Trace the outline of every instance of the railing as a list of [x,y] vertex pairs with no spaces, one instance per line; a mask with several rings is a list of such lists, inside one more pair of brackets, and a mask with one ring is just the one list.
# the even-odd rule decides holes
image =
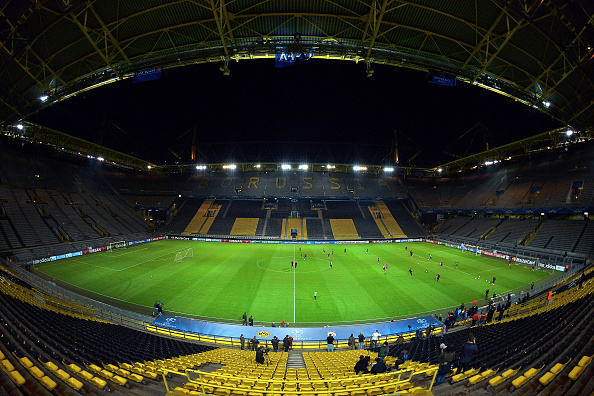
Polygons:
[[[342,381],[355,381],[371,377],[362,376],[333,379],[325,379],[315,380],[305,379],[301,381],[295,380],[278,380],[241,377],[211,373],[190,369],[186,369],[182,372],[175,370],[167,369],[163,369],[162,376],[167,392],[173,391],[169,388],[167,380],[167,374],[174,374],[186,377],[189,383],[194,384],[201,389],[203,395],[207,394],[205,387],[223,389],[231,391],[239,391],[254,392],[250,387],[245,387],[222,385],[216,385],[206,382],[201,378],[205,375],[217,378],[235,380],[247,380],[268,383],[267,389],[261,393],[272,394],[285,394],[287,393],[301,395],[329,395],[339,392],[351,392],[340,385]],[[373,389],[382,390],[381,394],[385,395],[384,388],[394,386],[394,392],[389,394],[396,394],[401,386],[407,384],[411,384],[411,380],[415,375],[426,374],[432,378],[427,390],[431,390],[436,378],[438,370],[438,366],[431,366],[431,367],[416,371],[399,370],[392,373],[383,373],[379,375],[398,375],[396,379],[383,384],[359,384],[356,390],[366,392]],[[298,384],[305,381],[309,384],[323,384],[327,386],[327,390],[319,388],[312,391],[282,390],[285,384]],[[402,379],[402,374],[410,371],[410,376],[406,379]],[[198,375],[198,379],[192,379],[189,373],[194,373]],[[274,389],[276,384],[279,384],[278,389]]]
[[[240,347],[241,343],[239,337],[216,336],[197,332],[175,330],[171,328],[159,327],[147,324],[145,328],[149,331],[153,331],[161,334],[165,334],[172,337],[178,337],[189,340],[212,343],[223,346]],[[326,349],[328,344],[326,340],[318,340],[294,341],[290,347],[294,349]],[[392,343],[396,342],[401,335],[406,342],[415,337],[414,332],[400,332],[379,337],[376,346],[386,342]],[[348,339],[341,339],[335,338],[334,348],[349,348]],[[259,344],[267,348],[272,348],[271,340],[263,339],[259,339]],[[441,335],[441,327],[437,327],[432,331],[431,335]],[[364,342],[364,347],[371,347],[371,340],[367,338]],[[251,348],[251,340],[245,340],[245,348]],[[283,346],[282,339],[279,343],[279,350]],[[355,344],[359,345],[357,339]]]

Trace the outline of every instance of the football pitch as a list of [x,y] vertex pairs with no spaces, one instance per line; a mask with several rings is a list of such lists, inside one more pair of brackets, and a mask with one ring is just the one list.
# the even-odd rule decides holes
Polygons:
[[[528,290],[532,281],[538,284],[551,280],[554,275],[522,266],[509,265],[506,261],[473,254],[456,249],[425,242],[348,245],[306,245],[226,243],[163,240],[107,252],[90,254],[36,265],[38,270],[53,278],[93,293],[140,306],[146,311],[157,300],[164,302],[164,313],[172,315],[187,315],[215,321],[240,321],[244,312],[252,315],[257,325],[285,322],[307,325],[350,323],[358,321],[386,321],[399,317],[428,314],[475,300],[484,303],[486,289],[501,295],[513,290]],[[184,258],[181,262],[174,262],[176,252],[192,247],[193,257]],[[291,268],[291,261],[297,262],[296,268]],[[496,279],[495,285],[490,284],[494,275]]]

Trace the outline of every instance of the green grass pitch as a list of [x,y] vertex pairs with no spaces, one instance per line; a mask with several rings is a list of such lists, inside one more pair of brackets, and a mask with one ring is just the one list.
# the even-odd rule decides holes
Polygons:
[[[113,251],[97,253],[37,265],[37,269],[54,278],[92,292],[145,307],[151,307],[157,298],[165,303],[164,312],[173,315],[190,315],[213,320],[239,320],[245,311],[259,324],[284,321],[306,325],[362,321],[380,321],[405,316],[418,316],[477,300],[484,303],[485,289],[501,294],[513,290],[527,290],[532,280],[539,284],[552,278],[548,273],[514,265],[509,266],[506,261],[473,254],[455,249],[424,242],[350,245],[312,245],[244,244],[164,240]],[[176,252],[189,247],[193,248],[193,257],[174,262]],[[297,260],[297,269],[291,269],[291,260]],[[404,247],[414,251],[412,259]],[[440,282],[436,281],[436,273],[441,273]],[[497,277],[495,285],[490,284],[493,276]],[[308,258],[300,258],[300,249]],[[385,273],[381,267],[387,263],[388,267]],[[317,302],[312,296],[317,289]],[[457,259],[460,267],[454,268]]]

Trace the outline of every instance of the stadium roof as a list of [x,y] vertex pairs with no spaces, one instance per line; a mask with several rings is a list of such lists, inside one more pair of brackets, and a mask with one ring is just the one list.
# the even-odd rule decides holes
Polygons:
[[215,62],[273,57],[277,54],[311,54],[317,58],[348,60],[368,63],[370,67],[377,63],[436,72],[501,93],[534,107],[575,128],[591,127],[594,122],[594,3],[586,0],[563,1],[559,0],[410,1],[382,0],[300,1],[278,0],[263,1],[241,0],[160,0],[150,1],[8,0],[0,12],[0,120],[11,121],[33,114],[40,109],[89,89],[132,76],[137,72],[156,67],[169,68],[198,63]]

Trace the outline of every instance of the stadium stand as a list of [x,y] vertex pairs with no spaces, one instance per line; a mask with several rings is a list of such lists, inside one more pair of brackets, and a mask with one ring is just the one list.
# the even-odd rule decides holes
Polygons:
[[361,218],[363,217],[361,209],[358,205],[356,201],[339,201],[325,200],[326,209],[322,212],[324,217],[330,219],[350,219]]
[[262,199],[256,200],[247,200],[233,199],[225,215],[226,217],[247,218],[262,218],[266,217],[266,212],[262,209],[263,203]]
[[258,225],[261,219],[255,218],[236,218],[232,228],[229,235],[234,236],[255,236],[257,231]]
[[392,214],[386,205],[383,201],[377,201],[376,205],[381,215],[380,221],[384,226],[388,233],[391,237],[396,238],[406,237],[399,225],[397,221]]
[[492,243],[509,245],[513,246],[517,244],[530,232],[535,230],[539,223],[539,220],[533,219],[514,219],[508,218],[497,225],[493,233],[484,239]]
[[352,219],[330,219],[330,224],[334,238],[338,240],[342,239],[346,240],[351,239],[359,239],[359,235]]
[[313,219],[309,218],[304,220],[306,227],[308,238],[313,240],[320,239],[324,239],[324,231],[322,227],[322,221],[319,219]]
[[375,221],[368,218],[364,219],[354,219],[352,220],[356,229],[356,232],[360,238],[367,239],[376,239],[383,238],[383,236]]
[[263,232],[266,237],[276,238],[280,238],[281,236],[282,231],[283,227],[283,221],[282,219],[274,218],[269,218],[271,219],[267,219],[264,231]]
[[416,221],[410,214],[408,210],[405,206],[405,200],[385,200],[384,202],[392,215],[397,222],[401,229],[403,233],[410,237],[420,236],[425,235],[425,233],[420,226]]
[[538,230],[534,238],[530,241],[529,246],[536,247],[564,252],[572,252],[584,230],[587,224],[586,222],[580,221],[556,220],[546,220]]

